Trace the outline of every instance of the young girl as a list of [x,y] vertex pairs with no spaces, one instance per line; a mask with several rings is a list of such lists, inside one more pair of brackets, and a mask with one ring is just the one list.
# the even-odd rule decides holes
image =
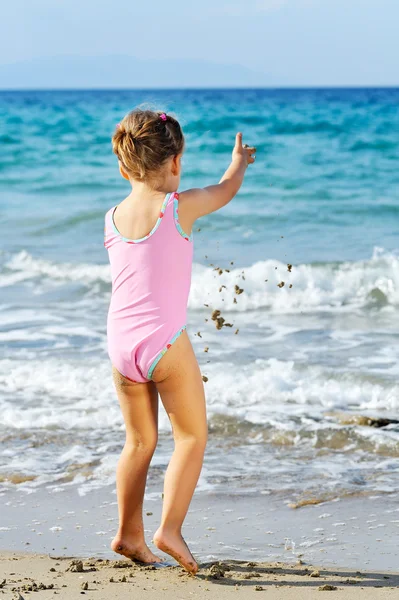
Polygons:
[[151,552],[144,539],[142,512],[147,473],[157,442],[158,393],[172,425],[175,447],[165,475],[162,520],[153,540],[156,546],[173,557],[189,572],[195,574],[199,568],[180,533],[201,471],[207,438],[206,407],[201,373],[186,330],[187,302],[190,286],[193,251],[192,227],[196,219],[219,209],[231,201],[241,187],[248,164],[254,163],[255,148],[243,146],[241,133],[237,133],[231,164],[218,184],[200,189],[191,189],[178,194],[184,141],[182,130],[176,119],[164,113],[136,109],[128,114],[117,126],[112,142],[122,176],[131,183],[132,189],[128,197],[107,212],[105,219],[105,246],[109,253],[112,278],[112,293],[107,322],[108,350],[113,368],[113,376],[126,427],[126,440],[117,468],[117,491],[119,515],[119,529],[110,547],[117,553],[145,563],[159,562],[159,558]]

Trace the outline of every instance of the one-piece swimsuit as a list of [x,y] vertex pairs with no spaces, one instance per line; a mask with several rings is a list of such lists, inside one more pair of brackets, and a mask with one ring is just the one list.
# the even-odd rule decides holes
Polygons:
[[157,220],[153,228],[145,237],[133,240],[122,236],[114,224],[114,213],[117,206],[112,207],[106,214],[104,244],[108,251],[111,269],[112,291],[107,321],[107,336],[108,352],[112,365],[125,377],[135,382],[146,382],[151,380],[155,367],[165,353],[186,328],[188,295],[190,290],[193,250],[192,234],[187,235],[180,225],[178,217],[179,195],[175,192],[166,195]]

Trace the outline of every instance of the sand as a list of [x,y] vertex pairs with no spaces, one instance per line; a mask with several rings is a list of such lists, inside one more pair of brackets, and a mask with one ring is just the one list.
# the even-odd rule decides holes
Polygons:
[[[399,572],[399,494],[352,497],[315,504],[298,503],[299,508],[292,508],[280,496],[253,494],[211,494],[199,491],[195,495],[184,525],[183,533],[195,556],[202,562],[231,559],[259,562],[280,562],[294,564],[300,559],[307,563],[337,569],[343,566],[351,570]],[[2,499],[0,515],[0,552],[30,553],[112,559],[116,557],[109,546],[116,532],[118,515],[114,484],[82,494],[71,488],[61,491],[39,488],[32,494],[22,493],[15,485]],[[144,507],[144,523],[146,538],[153,552],[152,537],[159,525],[162,506],[161,491],[150,479]]]
[[[184,535],[201,566],[198,576],[193,578],[185,574],[179,566],[155,570],[139,567],[128,561],[119,562],[109,546],[117,526],[117,509],[114,484],[79,495],[76,490],[60,491],[37,489],[36,493],[26,494],[14,489],[4,498],[0,515],[0,599],[20,600],[18,593],[24,599],[58,597],[68,599],[87,596],[100,600],[137,599],[185,600],[192,598],[252,598],[254,594],[266,594],[266,598],[286,600],[303,600],[326,593],[341,599],[399,598],[399,542],[398,496],[394,494],[326,501],[321,504],[298,503],[295,509],[283,503],[280,496],[252,494],[220,495],[201,492],[195,495],[184,528]],[[150,541],[159,522],[162,503],[159,489],[146,495],[144,515],[146,538],[154,551]],[[83,569],[74,572],[69,569],[72,559],[83,561]],[[333,586],[332,590],[321,589],[326,585]],[[222,571],[214,565],[221,561]]]
[[341,599],[361,598],[365,600],[379,598],[398,598],[399,575],[379,572],[356,572],[347,570],[318,568],[308,565],[289,565],[281,563],[246,562],[235,560],[212,563],[203,563],[196,577],[189,576],[179,567],[168,567],[160,569],[138,566],[130,561],[108,560],[93,558],[83,560],[47,555],[12,553],[3,552],[0,556],[0,597],[20,599],[35,598],[49,598],[57,595],[61,599],[75,599],[84,595],[99,600],[118,600],[124,598],[176,600],[192,598],[216,599],[235,598],[253,598],[256,592],[269,599],[300,600],[326,593]]

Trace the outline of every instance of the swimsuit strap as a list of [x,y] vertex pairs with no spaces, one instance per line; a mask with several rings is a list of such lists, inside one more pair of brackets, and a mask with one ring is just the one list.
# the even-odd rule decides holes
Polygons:
[[173,192],[169,194],[169,198],[167,203],[167,207],[168,206],[172,204],[173,205],[175,199],[178,199],[179,195],[178,192]]

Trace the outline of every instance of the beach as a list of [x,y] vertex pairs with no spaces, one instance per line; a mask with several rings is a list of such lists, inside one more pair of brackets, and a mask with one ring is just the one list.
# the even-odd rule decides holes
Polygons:
[[[345,568],[357,571],[379,570],[385,573],[397,573],[399,515],[398,496],[351,497],[345,500],[335,499],[317,504],[310,504],[295,508],[267,495],[251,494],[240,495],[198,494],[193,499],[183,532],[186,540],[199,562],[223,561],[227,559],[254,562],[278,562],[293,566],[300,561],[306,566],[315,565],[337,569]],[[42,490],[22,498],[18,491],[14,491],[2,508],[0,551],[27,552],[82,558],[94,555],[103,560],[114,560],[119,557],[108,548],[117,528],[117,507],[113,485],[80,497],[73,490],[54,493]],[[161,490],[150,486],[144,503],[144,524],[146,538],[149,544],[160,520],[162,503]]]
[[[217,90],[0,92],[0,141],[6,150],[0,160],[1,249],[0,254],[0,553],[29,554],[29,568],[46,568],[35,576],[46,584],[49,560],[38,555],[115,560],[108,546],[117,529],[115,469],[124,441],[124,427],[112,381],[106,342],[106,319],[110,296],[110,273],[103,241],[104,214],[128,193],[111,151],[110,138],[115,125],[130,108],[146,101],[180,117],[187,138],[181,189],[215,183],[229,163],[235,132],[244,131],[244,142],[257,146],[257,158],[238,196],[221,212],[200,220],[193,232],[195,250],[187,329],[206,381],[209,439],[204,466],[185,527],[185,536],[199,562],[230,561],[285,565],[293,586],[283,593],[317,592],[320,581],[301,572],[307,567],[323,571],[383,574],[362,578],[361,584],[341,585],[342,577],[330,576],[341,594],[390,594],[399,563],[399,426],[398,422],[399,390],[399,248],[392,224],[398,213],[398,90]],[[151,465],[145,501],[145,525],[149,541],[160,518],[163,477],[174,446],[168,420],[160,406],[158,446]],[[195,594],[208,594],[202,580],[182,580],[175,569],[169,576],[156,572],[151,586],[165,585],[162,578]],[[80,589],[81,574],[65,572],[69,562],[61,558],[59,567],[69,587],[55,590],[61,594]],[[252,593],[256,585],[265,586],[269,595],[282,593],[265,577],[247,580],[238,593]],[[235,585],[222,586],[226,577],[208,582],[217,593],[235,594]],[[216,309],[230,325],[218,329],[212,315]],[[111,564],[87,581],[110,577]],[[116,583],[111,594],[123,593],[123,583]],[[135,581],[148,577],[138,569]]]
[[60,599],[70,600],[80,594],[100,600],[107,600],[111,596],[117,600],[125,598],[127,594],[134,598],[158,599],[160,595],[167,600],[193,598],[252,598],[254,592],[265,593],[267,598],[292,600],[309,598],[310,594],[327,591],[336,593],[342,599],[360,598],[367,600],[377,598],[396,598],[399,576],[382,572],[363,572],[340,569],[317,569],[302,565],[295,566],[278,563],[259,563],[239,561],[226,561],[201,565],[198,575],[194,577],[188,575],[179,567],[156,569],[134,565],[128,561],[106,561],[96,558],[83,560],[44,555],[15,554],[10,553],[0,555],[0,571],[5,583],[0,583],[0,591],[4,593],[15,591],[17,598],[29,597],[31,592],[37,592],[34,596],[39,598],[59,595]]

